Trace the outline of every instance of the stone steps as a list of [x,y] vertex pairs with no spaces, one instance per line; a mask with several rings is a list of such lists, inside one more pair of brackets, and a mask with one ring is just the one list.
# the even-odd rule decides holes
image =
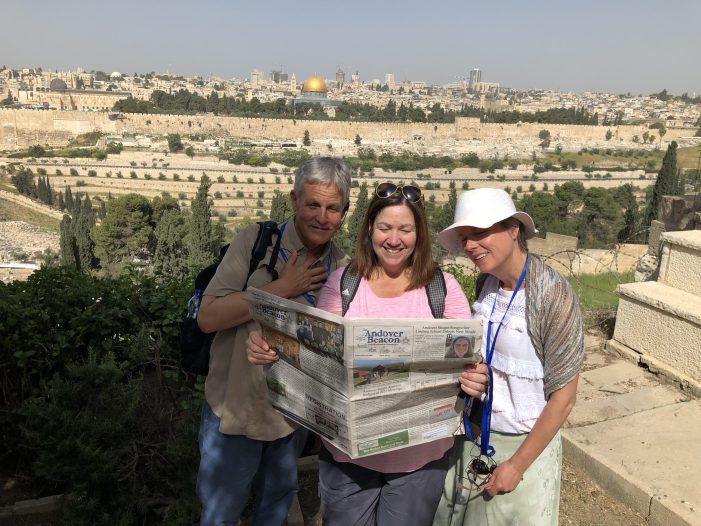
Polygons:
[[621,285],[617,288],[620,298],[614,334],[609,347],[621,349],[623,353],[640,355],[639,363],[654,363],[657,369],[666,369],[665,375],[675,379],[695,392],[701,391],[701,231],[669,232],[662,234],[663,249],[657,281],[650,281]]
[[669,385],[657,374],[607,353],[593,345],[587,345],[584,371],[580,375],[576,404],[562,430],[564,456],[590,476],[608,493],[632,508],[654,526],[688,526],[701,524],[701,457],[698,453],[698,437],[701,432],[701,402],[693,394]]

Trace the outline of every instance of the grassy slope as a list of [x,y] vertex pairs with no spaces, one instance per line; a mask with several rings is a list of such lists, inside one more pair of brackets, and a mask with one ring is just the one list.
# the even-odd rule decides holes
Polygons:
[[615,289],[618,284],[634,282],[633,272],[621,273],[610,273],[594,275],[585,275],[573,276],[567,277],[579,298],[580,304],[582,310],[598,309],[616,309],[618,305],[618,296],[614,293]]
[[0,198],[0,221],[22,221],[48,231],[55,232],[59,231],[60,222],[59,220]]

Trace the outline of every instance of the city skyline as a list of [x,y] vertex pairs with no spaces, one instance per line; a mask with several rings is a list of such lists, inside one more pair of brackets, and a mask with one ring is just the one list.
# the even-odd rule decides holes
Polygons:
[[106,17],[104,7],[68,0],[62,3],[14,2],[4,8],[0,28],[1,64],[12,68],[41,67],[46,70],[100,70],[127,74],[151,72],[247,79],[255,68],[268,75],[279,68],[302,80],[314,74],[332,80],[339,66],[348,78],[357,71],[364,82],[394,74],[395,81],[418,80],[438,85],[467,80],[472,69],[480,68],[483,81],[518,89],[550,89],[560,91],[648,94],[665,89],[674,94],[701,92],[701,71],[695,56],[697,27],[701,17],[701,5],[693,0],[677,0],[673,9],[658,2],[624,0],[610,4],[598,0],[572,5],[545,0],[526,3],[508,0],[496,7],[453,1],[428,6],[415,0],[377,4],[360,0],[351,6],[309,0],[293,4],[273,0],[262,5],[208,0],[197,4],[158,1],[143,3],[126,0],[117,6],[119,23]]

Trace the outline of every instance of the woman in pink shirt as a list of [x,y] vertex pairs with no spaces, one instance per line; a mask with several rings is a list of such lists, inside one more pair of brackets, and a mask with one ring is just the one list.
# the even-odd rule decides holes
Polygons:
[[[385,453],[353,459],[326,441],[319,456],[319,484],[324,525],[416,525],[431,524],[441,493],[448,464],[447,453],[453,445],[453,436]],[[391,183],[381,183],[377,188],[361,227],[350,271],[362,278],[345,316],[360,318],[431,318],[432,314],[425,287],[439,269],[432,257],[428,226],[420,189],[413,186],[399,187]],[[444,318],[471,318],[470,309],[464,293],[453,276],[443,273],[446,286]],[[340,282],[344,269],[340,268],[330,275],[322,290],[317,307],[341,315],[342,305]],[[467,366],[460,379],[461,390],[472,396],[478,396],[484,392],[488,369],[482,364]],[[249,362],[263,363],[277,359],[257,334],[252,334],[248,343]]]

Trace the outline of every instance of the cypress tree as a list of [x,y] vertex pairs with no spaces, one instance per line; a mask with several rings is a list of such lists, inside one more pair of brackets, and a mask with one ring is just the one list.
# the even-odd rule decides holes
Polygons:
[[90,197],[86,194],[81,205],[78,199],[79,206],[76,206],[76,215],[74,218],[74,231],[77,255],[77,265],[79,270],[86,271],[95,268],[94,243],[90,236],[90,230],[95,225],[95,221]]
[[60,264],[66,266],[73,268],[77,268],[77,249],[73,229],[73,224],[71,218],[68,214],[65,214],[60,224]]
[[657,218],[658,214],[658,210],[662,196],[669,195],[677,195],[678,191],[677,156],[677,143],[673,140],[668,147],[662,162],[662,166],[652,191],[652,195],[647,207],[645,217],[645,225],[649,227],[651,221]]
[[47,194],[45,182],[43,176],[38,177],[37,190],[37,197],[41,202],[46,203],[47,199],[46,194]]
[[357,240],[359,230],[361,226],[369,205],[368,186],[366,182],[363,182],[360,187],[357,199],[353,211],[348,220],[347,231],[348,232],[346,249],[349,253],[354,252]]
[[191,203],[190,233],[189,254],[189,266],[192,268],[200,268],[206,266],[211,260],[215,254],[213,247],[214,247],[211,220],[211,210],[208,195],[208,191],[211,185],[210,179],[203,174],[196,195]]
[[292,214],[292,207],[288,194],[282,192],[278,189],[275,189],[271,204],[270,219],[278,223],[282,222]]
[[186,277],[188,273],[187,260],[187,251],[183,241],[185,227],[183,217],[179,210],[173,209],[169,209],[163,213],[155,229],[156,246],[153,259],[154,269],[162,274],[177,277]]
[[45,179],[46,184],[47,200],[47,204],[51,206],[54,204],[54,200],[53,191],[50,184],[49,176],[47,175]]
[[74,201],[72,193],[71,188],[70,186],[67,186],[65,190],[65,208],[70,212],[72,212],[74,208]]
[[639,211],[632,184],[628,183],[618,188],[614,191],[614,195],[617,202],[624,210],[624,227],[618,234],[618,241],[623,243],[630,242],[636,237],[639,217]]
[[72,209],[71,210],[71,214],[74,218],[74,221],[80,213],[82,208],[82,196],[81,192],[77,192],[74,199],[74,205]]

